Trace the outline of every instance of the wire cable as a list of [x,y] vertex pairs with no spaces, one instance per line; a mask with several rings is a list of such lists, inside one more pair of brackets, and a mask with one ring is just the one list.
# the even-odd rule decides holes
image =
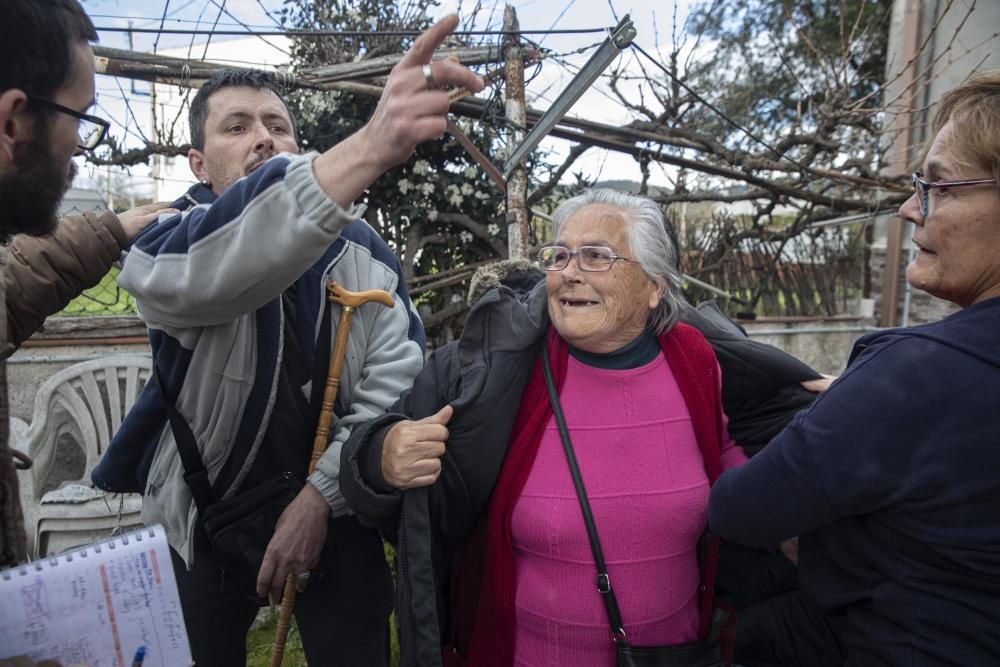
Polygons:
[[[223,0],[222,4],[218,5],[219,9],[214,23],[213,24],[212,29],[213,34],[223,13],[225,9],[226,0]],[[212,38],[211,33],[206,41],[201,60],[203,61],[206,59]]]
[[[192,35],[190,41],[188,45],[187,54],[187,59],[192,59],[192,55],[196,39],[196,35]],[[199,13],[197,18],[196,27],[200,27],[205,12],[208,8],[208,3],[206,2],[202,7]]]
[[[209,30],[154,28],[131,28],[111,26],[96,27],[98,32],[125,32],[161,34],[205,35],[209,34],[233,36],[246,36],[329,37],[334,36],[355,37],[418,37],[423,31],[406,30],[390,31],[351,31],[329,30],[287,30],[279,31],[257,30]],[[450,33],[454,36],[471,36],[542,35],[565,34],[607,34],[607,28],[594,28],[588,29],[522,30],[518,31],[490,30],[475,31],[473,30],[457,31]],[[241,25],[245,25],[227,11],[227,15],[233,18]]]
[[699,102],[708,108],[729,124],[763,147],[773,153],[779,160],[783,160],[795,166],[804,173],[811,173],[812,170],[790,157],[783,155],[768,143],[732,119],[711,103],[698,94],[660,62],[634,42],[630,45],[660,69],[672,80]]
[[[213,4],[219,7],[220,12],[224,12],[228,16],[245,27],[247,32],[251,32],[247,26],[240,21],[240,19],[227,10],[225,8],[225,0],[221,4],[215,0],[208,0]],[[263,34],[256,34],[263,42],[275,49],[291,58],[292,54],[288,51],[267,40]],[[213,30],[208,32],[211,34],[224,34],[228,31],[216,31],[213,27]]]
[[[162,31],[164,28],[164,23],[166,19],[169,7],[170,0],[165,0],[163,12],[162,16],[160,20],[160,30]],[[157,33],[157,35],[154,41],[153,49],[153,53],[156,53],[161,33]],[[131,34],[133,32],[133,28],[130,26],[127,31]],[[141,29],[136,29],[137,31]]]
[[267,17],[271,19],[275,26],[279,28],[284,28],[284,26],[280,20],[273,16],[263,3],[262,0],[256,0],[258,4]]
[[[130,102],[130,98],[126,95],[124,90],[121,85],[120,78],[116,76],[114,80],[117,85],[129,115],[136,126],[136,128],[140,137],[144,142],[149,143],[149,141],[144,132],[141,125],[135,115],[134,111]],[[128,119],[126,119],[126,122],[122,124],[126,132],[129,132]]]
[[[576,0],[570,0],[555,19],[549,27],[549,30],[553,30],[559,22],[570,9],[575,4]],[[541,47],[541,43],[539,43],[539,48]],[[540,41],[544,41],[544,39]]]
[[[161,18],[159,17],[116,15],[117,14],[88,14],[91,19],[105,19],[151,23],[156,24],[160,22]],[[236,28],[243,26],[264,30],[268,30],[273,28],[274,24],[257,24],[253,23],[243,24],[235,22],[224,21],[220,21],[219,26]],[[199,25],[201,21],[194,19],[187,19],[171,17],[168,16],[164,22]]]

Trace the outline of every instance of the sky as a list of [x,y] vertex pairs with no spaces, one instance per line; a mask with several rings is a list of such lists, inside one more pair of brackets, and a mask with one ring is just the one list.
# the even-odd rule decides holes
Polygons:
[[[273,17],[283,3],[279,0],[83,0],[83,5],[98,28],[101,46],[130,49],[128,34],[99,30],[104,27],[158,28],[166,6],[165,29],[210,29],[217,16],[219,30],[242,30],[239,22],[258,30],[277,30]],[[681,36],[690,0],[513,0],[522,30],[612,28],[622,16],[629,13],[637,32],[635,43],[652,53],[671,44],[672,32]],[[98,112],[113,119],[112,135],[135,144],[134,126],[149,117],[148,84],[98,76]],[[575,163],[571,173],[580,172],[591,178],[640,180],[640,173],[633,158],[593,148]],[[611,124],[626,124],[632,117],[611,94],[600,80],[572,108],[568,115]],[[544,111],[571,80],[575,71],[553,63],[531,70],[527,93],[528,105]],[[573,66],[582,67],[604,35],[598,34],[532,35],[542,46],[561,54],[584,50],[567,58]],[[146,52],[181,49],[197,58],[203,53],[206,35],[192,36],[134,34],[131,49]],[[498,4],[495,12],[481,10],[472,18],[477,29],[500,29],[504,4]],[[131,170],[130,186],[142,190],[152,189],[148,168],[136,167]],[[459,0],[442,0],[436,16],[470,7],[472,3]],[[100,172],[81,163],[82,185],[96,185]],[[547,139],[542,146],[563,155],[571,144],[560,139]],[[670,176],[654,165],[650,182],[667,186]],[[615,64],[634,66],[639,54],[627,50]],[[179,182],[165,188],[168,196],[183,192],[185,183]],[[214,36],[212,42],[235,39],[227,36]],[[130,98],[131,113],[122,100],[123,96]],[[263,44],[254,54],[268,50]],[[220,14],[220,5],[229,13]],[[134,130],[126,132],[126,124]]]

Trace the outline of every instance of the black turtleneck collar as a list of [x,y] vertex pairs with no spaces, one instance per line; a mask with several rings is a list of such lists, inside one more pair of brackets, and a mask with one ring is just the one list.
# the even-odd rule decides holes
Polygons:
[[569,352],[577,360],[589,366],[610,370],[625,370],[640,367],[654,360],[661,350],[657,337],[651,331],[645,330],[640,335],[620,349],[606,354],[589,353],[569,345]]

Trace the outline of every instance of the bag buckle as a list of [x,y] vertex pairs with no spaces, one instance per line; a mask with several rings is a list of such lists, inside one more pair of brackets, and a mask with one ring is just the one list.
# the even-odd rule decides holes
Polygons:
[[611,592],[611,585],[609,575],[606,573],[599,573],[596,580],[597,590],[602,594],[607,594]]
[[611,632],[613,642],[617,645],[628,647],[627,637],[624,628],[620,627]]

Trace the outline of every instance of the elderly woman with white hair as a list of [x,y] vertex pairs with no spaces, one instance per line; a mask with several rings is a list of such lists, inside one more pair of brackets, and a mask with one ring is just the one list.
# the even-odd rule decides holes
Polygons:
[[[720,393],[721,377],[713,351],[698,331],[677,321],[681,305],[675,247],[666,232],[661,211],[651,200],[609,190],[593,190],[564,202],[553,215],[554,243],[537,254],[547,279],[524,297],[502,286],[487,293],[471,312],[460,342],[433,355],[411,389],[388,414],[356,430],[343,452],[341,485],[351,507],[364,520],[396,532],[399,584],[397,615],[403,665],[615,665],[617,645],[664,646],[696,642],[710,633],[712,566],[697,549],[706,527],[709,485],[723,470],[746,460],[727,434]],[[718,664],[716,657],[692,664]]]

